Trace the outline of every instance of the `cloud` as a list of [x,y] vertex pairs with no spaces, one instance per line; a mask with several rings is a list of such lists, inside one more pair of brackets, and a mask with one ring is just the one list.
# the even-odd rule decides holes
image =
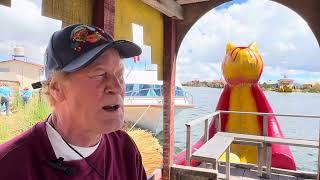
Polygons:
[[[208,74],[214,74],[219,80],[222,74],[215,74],[221,71],[213,68],[208,72],[204,72],[202,67],[212,63],[220,64],[224,57],[226,44],[231,42],[238,46],[246,46],[253,42],[257,42],[259,51],[264,61],[266,68],[264,72],[270,71],[270,69],[281,70],[285,71],[277,74],[285,74],[289,70],[300,70],[301,75],[311,76],[315,79],[319,79],[320,63],[318,63],[320,54],[319,46],[315,37],[307,23],[296,13],[290,9],[280,4],[266,0],[249,0],[245,2],[235,3],[221,8],[213,9],[200,18],[190,30],[182,42],[181,46],[178,53],[177,64],[179,67],[178,76],[182,81],[194,79],[190,74],[194,74],[200,79],[204,79],[208,78]],[[265,73],[262,77],[268,79],[273,77],[272,74]],[[186,77],[185,70],[191,70]]]
[[296,50],[296,48],[294,44],[289,42],[285,43],[286,42],[276,42],[274,45],[276,50],[277,49],[280,51],[284,51],[286,52]]
[[288,78],[293,79],[296,81],[294,82],[300,83],[309,82],[320,81],[320,72],[314,72],[298,69],[292,69],[284,68],[280,66],[273,67],[269,66],[265,66],[267,67],[264,67],[264,71],[261,77],[260,82],[275,82],[279,79],[284,77],[285,76]]
[[36,63],[43,64],[43,52],[44,47],[48,44],[49,39],[53,32],[61,28],[61,21],[56,20],[49,18],[41,16],[41,0],[13,0],[11,8],[0,6],[0,20],[1,24],[0,35],[0,55],[7,55],[11,56],[13,52],[13,48],[16,46],[20,46],[24,47],[26,56],[28,60]]

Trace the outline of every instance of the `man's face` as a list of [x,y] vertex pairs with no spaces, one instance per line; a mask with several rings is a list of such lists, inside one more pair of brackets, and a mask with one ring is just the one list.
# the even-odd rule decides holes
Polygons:
[[110,49],[105,52],[86,68],[70,74],[69,80],[65,84],[65,104],[69,114],[78,127],[90,132],[97,133],[109,133],[117,130],[121,128],[123,124],[124,114],[123,104],[125,83],[123,78],[124,68],[123,64],[118,52],[114,49]]

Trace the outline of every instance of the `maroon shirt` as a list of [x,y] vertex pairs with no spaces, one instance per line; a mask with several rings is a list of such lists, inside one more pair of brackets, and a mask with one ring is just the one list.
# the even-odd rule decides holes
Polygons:
[[[84,159],[80,160],[66,161],[62,162],[64,167],[70,167],[74,168],[76,172],[73,176],[67,176],[64,171],[55,169],[48,165],[48,161],[57,159],[54,152],[47,135],[45,126],[45,122],[40,122],[22,134],[7,142],[1,145],[0,146],[0,180],[30,180],[59,179],[59,180],[66,179],[70,180],[72,179],[83,180],[81,179],[99,180],[103,179],[90,167]],[[97,170],[101,174],[108,180],[143,180],[147,179],[145,171],[142,163],[141,156],[133,140],[124,132],[119,130],[119,131],[104,135],[97,149],[90,156],[86,158]]]

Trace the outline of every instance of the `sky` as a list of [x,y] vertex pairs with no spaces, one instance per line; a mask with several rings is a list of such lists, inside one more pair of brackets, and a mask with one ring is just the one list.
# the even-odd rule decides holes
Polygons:
[[[222,79],[221,66],[221,62],[225,54],[225,49],[227,42],[231,42],[238,46],[246,46],[253,42],[256,42],[260,53],[264,61],[264,70],[260,82],[275,82],[285,75],[299,83],[314,81],[320,81],[320,63],[318,63],[320,52],[319,46],[316,39],[308,25],[299,15],[290,9],[284,6],[269,0],[235,0],[224,4],[210,11],[198,20],[185,37],[178,52],[177,63],[177,74],[179,79],[183,82],[195,79],[202,80]],[[45,48],[52,33],[61,28],[61,21],[41,16],[41,0],[12,0],[12,8],[0,6],[0,20],[1,24],[0,33],[0,60],[9,59],[13,53],[13,47],[18,46],[24,46],[27,60],[36,63],[43,64],[43,55]],[[132,59],[125,60],[131,66],[146,66],[150,62],[152,47],[142,44],[141,39],[136,41],[142,46],[144,53],[140,58],[140,63],[132,63]],[[142,33],[138,27],[138,32],[135,36],[139,39]]]
[[25,50],[25,55],[28,61],[40,64],[43,64],[43,55],[46,47],[48,43],[50,37],[53,32],[61,28],[62,23],[63,22],[42,16],[41,15],[41,0],[12,0],[12,6],[11,8],[0,5],[0,21],[1,25],[0,32],[0,60],[6,60],[11,59],[13,52],[13,48],[17,46],[22,46]]
[[275,82],[285,75],[299,83],[314,81],[320,81],[320,66],[319,59],[320,51],[319,46],[315,37],[307,23],[296,13],[290,9],[284,6],[269,0],[239,0],[223,4],[207,13],[196,22],[185,37],[178,52],[177,63],[177,74],[181,81],[186,81],[194,79],[205,80],[222,79],[221,64],[225,54],[226,43],[230,42],[237,46],[248,46],[251,42],[256,42],[260,53],[264,61],[264,70],[260,82]]

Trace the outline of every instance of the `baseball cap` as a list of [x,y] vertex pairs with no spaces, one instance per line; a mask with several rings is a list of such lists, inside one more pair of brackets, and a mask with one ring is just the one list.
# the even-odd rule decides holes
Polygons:
[[[82,69],[86,67],[96,60],[104,51],[110,48],[114,48],[118,51],[121,58],[128,58],[140,55],[142,51],[140,47],[134,43],[126,40],[114,40],[111,35],[110,35],[103,30],[97,27],[91,25],[79,24],[74,24],[57,31],[52,35],[46,50],[44,57],[44,68],[46,81],[47,80],[51,79],[53,72],[57,71],[68,72],[74,72],[78,70]],[[41,82],[37,82],[32,84],[33,89],[41,88],[42,84]]]

